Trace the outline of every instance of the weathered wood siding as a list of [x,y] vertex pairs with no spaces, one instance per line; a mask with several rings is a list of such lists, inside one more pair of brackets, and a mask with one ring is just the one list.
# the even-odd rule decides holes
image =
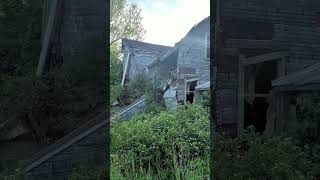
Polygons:
[[275,1],[251,0],[228,0],[220,2],[222,3],[220,18],[221,17],[222,22],[229,18],[236,18],[239,20],[251,21],[247,23],[247,27],[237,27],[236,30],[249,28],[254,23],[259,23],[271,26],[271,29],[266,28],[261,32],[264,34],[270,34],[270,30],[273,30],[273,35],[271,39],[279,44],[279,46],[290,51],[290,55],[286,62],[286,73],[291,73],[304,68],[320,61],[320,24],[316,21],[319,17],[320,7],[320,1],[314,0],[301,1],[295,0],[279,0]]
[[[59,7],[56,14],[54,29],[52,37],[50,41],[50,48],[46,58],[52,58],[52,56],[61,56],[63,60],[63,65],[69,65],[74,67],[80,59],[91,60],[99,57],[104,61],[106,53],[106,42],[107,32],[106,34],[108,11],[108,2],[104,0],[96,0],[92,1],[84,0],[59,0]],[[52,156],[47,156],[66,144],[63,144],[44,155],[38,158],[49,157],[47,160],[36,166],[26,172],[31,180],[51,180],[62,179],[71,173],[73,168],[80,166],[106,166],[108,162],[108,157],[109,149],[107,139],[108,125],[106,124],[78,141],[77,141],[61,151],[58,152]],[[51,0],[44,0],[44,8],[43,27],[45,27],[47,18],[46,15],[50,5]],[[105,71],[105,67],[101,66],[101,68],[95,71]]]
[[104,126],[77,142],[40,164],[27,172],[28,177],[32,180],[51,180],[62,179],[71,174],[73,168],[81,166],[93,167],[98,166],[107,166],[107,155],[108,151],[107,142],[107,126]]
[[148,51],[143,49],[139,49],[133,48],[135,49],[130,49],[131,53],[129,62],[130,62],[129,66],[128,75],[129,80],[132,80],[137,74],[141,73],[145,73],[146,76],[151,79],[152,78],[151,74],[146,72],[146,69],[148,65],[149,65],[159,58],[161,52],[157,51]]
[[210,61],[206,57],[206,46],[207,36],[210,36],[210,27],[209,20],[206,20],[205,22],[197,27],[191,32],[187,35],[179,45],[179,52],[177,66],[177,101],[185,101],[185,79],[195,78],[199,78],[199,83],[204,83],[210,80],[210,73],[209,69]]
[[152,67],[156,69],[157,70],[152,69],[154,72],[155,73],[151,75],[155,77],[154,79],[156,84],[157,82],[161,87],[162,89],[164,85],[169,79],[174,79],[176,78],[177,66],[175,65],[160,63],[161,64],[157,65],[154,67]]
[[[227,124],[231,122],[236,124],[238,119],[237,109],[234,105],[238,98],[236,94],[238,86],[237,73],[239,52],[248,57],[275,51],[284,50],[289,51],[289,57],[285,59],[284,75],[295,72],[320,61],[320,26],[319,21],[320,1],[316,0],[307,0],[303,1],[297,0],[273,0],[269,1],[261,0],[220,0],[219,15],[217,16],[219,24],[216,30],[221,38],[217,45],[220,52],[217,58],[217,99],[215,104],[217,121],[223,124]],[[228,44],[228,39],[238,39],[271,41],[273,45],[269,47],[260,47],[243,43],[235,44]],[[225,53],[225,49],[231,49],[235,53]]]
[[0,161],[13,160],[25,160],[29,158],[34,154],[38,152],[44,146],[38,144],[33,140],[15,140],[11,141],[5,142],[0,142]]
[[105,51],[106,39],[107,35],[106,30],[106,26],[108,13],[107,8],[107,1],[103,0],[88,1],[86,0],[63,0],[62,2],[61,9],[59,9],[60,22],[57,33],[60,33],[55,36],[59,39],[53,41],[58,41],[61,46],[61,53],[65,64],[69,63],[73,63],[81,58],[88,58],[90,57],[85,57],[84,50],[93,48],[90,46],[95,46],[96,52],[90,52],[93,59],[94,54],[99,55]]

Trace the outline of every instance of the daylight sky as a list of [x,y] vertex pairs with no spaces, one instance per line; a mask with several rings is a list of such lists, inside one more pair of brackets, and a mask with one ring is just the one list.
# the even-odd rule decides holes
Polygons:
[[142,23],[147,32],[146,33],[143,40],[145,42],[157,44],[161,45],[174,46],[175,43],[181,40],[194,25],[210,15],[210,0],[128,0],[128,2],[132,2],[137,4],[142,10],[143,21]]

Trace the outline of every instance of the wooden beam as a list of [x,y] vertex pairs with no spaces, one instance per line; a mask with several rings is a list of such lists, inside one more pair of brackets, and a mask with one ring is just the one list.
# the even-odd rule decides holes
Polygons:
[[[63,141],[61,145],[57,146],[53,149],[47,153],[40,157],[36,160],[27,166],[23,169],[23,172],[27,172],[34,168],[35,167],[39,166],[42,163],[51,157],[55,155],[60,152],[69,147],[73,144],[77,142],[91,134],[100,128],[101,128],[109,123],[109,119],[106,119],[90,128],[85,130],[81,133],[77,135],[75,137],[69,138],[71,139],[65,142],[64,143]],[[51,146],[55,146],[55,144],[51,145]],[[59,143],[59,140],[56,142]],[[49,149],[50,147],[50,146],[48,147]],[[65,139],[60,139],[63,140]]]
[[266,98],[272,95],[270,94],[246,94],[243,96],[248,97],[253,97],[262,98]]
[[237,48],[254,49],[273,49],[274,43],[272,40],[259,40],[241,39],[227,39],[225,42],[225,47],[228,48]]
[[48,50],[51,38],[52,33],[54,28],[54,23],[56,15],[58,0],[51,0],[51,4],[48,21],[46,28],[43,42],[42,46],[42,50],[41,52],[39,61],[36,74],[37,77],[41,77],[42,74],[45,67],[47,55]]
[[286,52],[280,51],[282,52],[277,52],[265,54],[249,58],[248,58],[244,61],[241,63],[245,66],[249,65],[256,64],[260,63],[274,60],[278,59],[282,59],[287,56],[288,56],[288,52]]
[[244,66],[240,63],[246,58],[242,55],[239,56],[238,71],[238,107],[238,131],[237,133],[239,137],[243,134],[244,126],[244,75]]
[[124,85],[125,79],[128,69],[129,62],[130,58],[130,49],[127,53],[127,57],[125,67],[123,74],[121,85],[122,87]]

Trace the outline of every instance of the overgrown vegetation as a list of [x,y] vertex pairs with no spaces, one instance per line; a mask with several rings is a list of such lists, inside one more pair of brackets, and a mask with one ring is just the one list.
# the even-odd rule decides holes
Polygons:
[[122,179],[143,178],[145,179],[149,177],[171,179],[178,176],[189,177],[195,177],[200,174],[197,179],[201,179],[208,177],[209,171],[208,163],[209,133],[209,129],[208,112],[200,106],[188,106],[180,108],[176,111],[168,111],[154,112],[136,116],[129,121],[121,123],[113,122],[111,131],[112,145],[111,151],[112,157],[112,176]]
[[118,102],[121,106],[125,106],[130,104],[137,99],[141,97],[152,90],[152,85],[150,81],[146,79],[144,75],[142,74],[138,74],[135,78],[128,83],[123,86],[119,85],[111,85],[111,92],[112,90],[111,97],[111,101],[118,101]]
[[320,146],[319,142],[320,122],[319,116],[320,102],[319,93],[312,93],[310,94],[301,94],[298,98],[298,120],[286,133],[281,136],[268,136],[255,134],[253,129],[249,130],[245,136],[240,139],[234,139],[218,134],[217,139],[217,147],[214,154],[215,161],[214,168],[216,179],[246,179],[257,179],[262,180],[277,179],[300,180],[314,180],[320,178]]
[[272,179],[301,180],[307,180],[318,179],[318,170],[319,164],[313,163],[312,157],[305,151],[304,147],[299,146],[293,138],[287,137],[276,137],[278,136],[271,137],[255,134],[254,130],[250,130],[242,139],[234,139],[219,135],[217,137],[217,147],[214,153],[214,172],[217,180],[246,180],[255,179],[268,180]]

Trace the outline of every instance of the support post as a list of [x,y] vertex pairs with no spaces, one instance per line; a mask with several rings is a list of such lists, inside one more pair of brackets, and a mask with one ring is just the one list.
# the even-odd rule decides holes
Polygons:
[[244,127],[244,67],[242,63],[244,62],[245,58],[243,55],[239,55],[238,66],[238,137],[240,137],[242,135]]
[[127,73],[130,57],[130,51],[128,51],[126,61],[125,68],[123,74],[121,85],[122,87],[124,85],[125,79]]
[[43,41],[42,48],[38,65],[37,69],[36,74],[37,77],[41,77],[42,74],[45,67],[47,55],[48,50],[52,33],[54,28],[54,23],[57,9],[58,1],[59,0],[51,0],[49,16],[47,25],[46,26],[45,33]]

